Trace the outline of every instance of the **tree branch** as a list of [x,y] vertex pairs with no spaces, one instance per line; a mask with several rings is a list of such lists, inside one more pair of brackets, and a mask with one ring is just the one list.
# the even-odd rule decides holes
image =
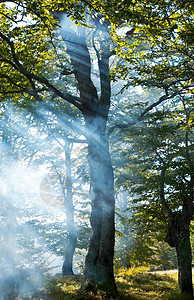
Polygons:
[[154,108],[156,107],[163,102],[170,99],[175,97],[176,96],[180,94],[180,92],[175,92],[170,95],[164,95],[160,97],[158,101],[152,104],[145,109],[139,116],[137,120],[140,121],[141,121],[146,114]]
[[13,60],[13,62],[10,61],[6,59],[4,60],[1,59],[1,61],[4,61],[8,63],[13,67],[16,69],[28,79],[34,91],[34,89],[36,89],[34,84],[32,80],[33,79],[46,86],[49,90],[53,91],[56,95],[77,107],[81,112],[83,110],[83,106],[78,102],[80,102],[80,98],[70,95],[72,94],[64,93],[62,92],[51,83],[45,77],[41,77],[28,71],[19,61],[16,54],[14,44],[9,38],[2,33],[0,31],[0,36],[10,47]]
[[109,137],[117,127],[118,128],[124,129],[129,128],[134,125],[143,120],[144,116],[150,111],[154,108],[156,107],[163,102],[170,99],[175,97],[176,96],[180,94],[180,92],[175,92],[170,95],[164,95],[160,97],[158,101],[154,103],[149,106],[139,115],[135,121],[125,124],[117,124],[111,127],[108,132],[107,135]]
[[160,201],[164,210],[166,213],[168,217],[171,217],[172,216],[172,212],[167,203],[165,199],[164,184],[166,169],[166,167],[162,167],[161,174],[160,190]]

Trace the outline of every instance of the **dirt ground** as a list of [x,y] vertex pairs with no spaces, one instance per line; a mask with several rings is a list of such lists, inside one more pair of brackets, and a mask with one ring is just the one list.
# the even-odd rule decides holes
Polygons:
[[[158,271],[154,271],[151,273],[164,274],[168,275],[169,273],[169,275],[172,274],[178,273],[178,270],[176,269],[170,269],[172,270]],[[193,277],[194,275],[194,268],[193,266],[192,271]]]

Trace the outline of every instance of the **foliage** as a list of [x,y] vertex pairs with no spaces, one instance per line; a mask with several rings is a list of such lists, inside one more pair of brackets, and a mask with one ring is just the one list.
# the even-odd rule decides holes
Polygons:
[[193,5],[190,0],[183,4],[178,1],[163,1],[159,3],[155,1],[145,1],[141,3],[138,1],[126,2],[118,13],[120,13],[119,17],[129,26],[135,28],[135,32],[132,36],[132,41],[130,40],[131,47],[123,47],[122,42],[126,43],[124,38],[120,44],[119,52],[121,55],[123,50],[123,56],[129,64],[127,73],[129,77],[129,84],[140,84],[142,85],[162,88],[170,93],[177,91],[187,90],[190,94],[193,86],[192,80],[193,74],[192,59],[193,61]]
[[138,228],[135,234],[135,230],[130,234],[132,237],[132,242],[127,243],[126,239],[116,247],[115,256],[115,270],[117,270],[123,266],[126,267],[131,266],[136,267],[140,266],[140,268],[144,266],[153,270],[163,270],[175,268],[177,267],[176,251],[168,246],[166,243],[159,242],[155,237],[154,239],[154,234],[146,235],[145,233],[143,236],[138,234]]
[[[128,162],[124,174],[121,174],[121,179],[123,176],[123,184],[132,192],[133,198],[132,200],[133,204],[131,208],[133,211],[137,210],[136,219],[136,225],[139,226],[144,222],[144,229],[159,233],[159,239],[161,234],[165,235],[164,227],[165,217],[160,200],[160,194],[161,172],[162,168],[166,167],[165,187],[166,200],[169,206],[173,211],[177,211],[181,206],[185,198],[189,197],[191,191],[189,182],[186,177],[192,176],[192,171],[187,153],[190,153],[190,159],[193,160],[192,149],[193,138],[189,132],[190,141],[190,145],[185,145],[185,132],[181,128],[184,123],[184,112],[181,107],[169,105],[169,107],[160,111],[147,115],[147,119],[142,126],[131,127],[130,132],[126,140],[130,145],[130,152],[123,151],[124,155],[128,155]],[[157,225],[157,231],[155,227]]]
[[[176,267],[177,263],[175,257],[175,253],[162,243],[166,236],[168,220],[160,199],[161,187],[161,171],[166,168],[165,178],[164,182],[165,186],[165,200],[171,210],[175,213],[181,210],[184,201],[189,201],[192,190],[191,184],[192,172],[193,151],[193,140],[192,129],[185,132],[183,128],[187,121],[187,111],[192,110],[192,104],[188,101],[177,101],[169,102],[159,110],[148,114],[143,121],[127,127],[120,135],[125,141],[121,146],[119,158],[115,170],[118,193],[128,192],[127,202],[117,214],[120,219],[119,231],[120,241],[119,243],[120,249],[116,248],[116,266],[141,265],[147,264],[155,268],[165,268]],[[140,102],[136,104],[129,104],[125,107],[129,115],[136,114],[140,111],[144,104]],[[118,149],[116,149],[116,154],[118,158]]]

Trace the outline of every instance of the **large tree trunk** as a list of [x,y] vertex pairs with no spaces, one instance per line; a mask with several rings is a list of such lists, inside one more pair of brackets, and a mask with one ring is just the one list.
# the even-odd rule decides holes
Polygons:
[[190,294],[193,295],[192,276],[192,259],[191,246],[190,241],[189,230],[187,230],[187,231],[183,233],[182,239],[180,239],[176,246],[177,257],[178,261],[178,276],[179,288],[182,293],[185,292]]
[[64,276],[67,275],[73,275],[73,257],[75,250],[77,242],[77,236],[75,228],[74,217],[74,210],[73,199],[72,184],[71,163],[71,145],[67,138],[65,141],[65,154],[66,176],[66,195],[64,195],[65,203],[64,202],[66,213],[67,219],[68,239],[68,243],[66,249],[65,259],[62,268],[62,273]]
[[89,245],[85,261],[83,281],[83,289],[93,289],[94,286],[105,290],[110,294],[116,294],[116,287],[114,279],[113,266],[115,225],[114,224],[115,203],[114,196],[114,185],[113,172],[106,133],[106,127],[110,103],[111,89],[108,77],[109,71],[109,62],[110,52],[107,37],[102,38],[100,43],[101,47],[100,51],[96,51],[100,75],[101,91],[101,96],[99,97],[96,88],[91,79],[91,65],[90,54],[87,45],[85,31],[78,26],[76,30],[70,33],[70,30],[66,31],[64,27],[62,29],[62,35],[67,47],[67,52],[70,56],[76,80],[81,102],[83,115],[85,120],[86,134],[88,146],[88,158],[90,173],[91,196],[92,204],[91,220],[92,232],[92,236]]
[[84,274],[83,278],[84,286],[97,285],[105,289],[106,291],[114,293],[116,290],[113,271],[114,241],[115,228],[114,221],[115,208],[114,191],[114,183],[113,172],[109,150],[108,144],[105,131],[105,119],[98,117],[86,118],[86,124],[88,132],[88,160],[90,169],[91,191],[92,208],[91,217],[92,235],[85,261]]
[[192,253],[191,249],[189,229],[190,221],[187,212],[186,214],[183,208],[183,212],[176,213],[169,219],[167,236],[165,241],[172,247],[176,248],[178,264],[178,277],[179,289],[181,293],[187,293],[193,296],[192,275]]

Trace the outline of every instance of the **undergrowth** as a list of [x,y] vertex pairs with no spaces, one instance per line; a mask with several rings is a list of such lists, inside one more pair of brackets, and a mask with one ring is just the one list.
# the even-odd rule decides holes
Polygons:
[[[151,299],[156,300],[158,299],[163,300],[190,300],[189,295],[179,295],[177,287],[177,280],[174,276],[166,275],[161,275],[149,272],[144,268],[134,268],[130,269],[120,269],[115,275],[115,277],[119,295],[116,299],[125,300],[147,300]],[[77,275],[73,276],[54,276],[47,279],[46,283],[40,292],[39,292],[31,298],[26,298],[25,300],[31,299],[36,300],[65,300],[72,299],[77,300],[81,299],[85,300],[100,299],[111,299],[110,297],[106,297],[106,295],[103,291],[81,293],[80,289],[82,281],[82,277]],[[17,298],[17,300],[23,299],[23,298]]]

